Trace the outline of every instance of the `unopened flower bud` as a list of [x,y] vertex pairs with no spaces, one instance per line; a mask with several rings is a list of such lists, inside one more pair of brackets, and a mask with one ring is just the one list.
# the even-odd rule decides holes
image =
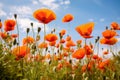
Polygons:
[[14,18],[16,19],[17,18],[17,14],[14,14]]

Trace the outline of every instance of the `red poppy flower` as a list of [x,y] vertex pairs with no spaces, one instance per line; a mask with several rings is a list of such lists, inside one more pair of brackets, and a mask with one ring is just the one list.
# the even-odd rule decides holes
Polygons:
[[120,30],[119,24],[116,22],[112,22],[111,24],[111,28],[114,30]]
[[117,36],[117,33],[113,30],[104,30],[106,31],[102,32],[103,37],[107,39],[114,38],[112,37]]
[[33,14],[33,17],[38,20],[38,21],[42,23],[47,24],[52,21],[56,19],[56,15],[55,14],[52,10],[46,9],[40,9],[36,10]]
[[58,38],[56,34],[48,34],[45,36],[45,40],[49,41],[50,42],[56,41]]
[[28,54],[30,53],[30,48],[29,48],[26,46],[21,46],[13,48],[12,53],[18,58],[22,58]]
[[0,30],[2,27],[2,23],[0,19]]
[[27,44],[32,43],[34,42],[34,38],[33,38],[29,36],[23,39],[23,44]]
[[62,22],[69,22],[73,20],[74,16],[70,14],[67,14],[63,17]]
[[117,39],[113,37],[113,38],[108,39],[104,38],[100,39],[100,43],[102,44],[113,45],[117,43],[119,41]]
[[6,31],[10,31],[14,30],[16,23],[16,21],[14,20],[8,19],[10,20],[5,20],[4,25],[4,30]]

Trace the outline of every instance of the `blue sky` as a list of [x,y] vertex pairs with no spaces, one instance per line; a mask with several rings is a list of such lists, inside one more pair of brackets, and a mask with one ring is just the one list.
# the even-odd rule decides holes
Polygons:
[[[13,14],[16,13],[18,14],[18,22],[20,30],[20,34],[21,38],[26,36],[25,31],[27,27],[30,27],[30,22],[33,22],[34,24],[34,28],[36,32],[37,27],[39,27],[39,26],[43,28],[43,24],[38,23],[38,21],[34,19],[32,15],[35,10],[41,8],[45,7],[46,8],[53,9],[57,16],[57,18],[56,20],[52,22],[47,25],[47,33],[48,33],[54,28],[56,28],[57,34],[60,30],[64,29],[69,30],[69,33],[66,33],[72,35],[73,40],[83,39],[82,38],[75,30],[75,27],[81,24],[92,21],[95,22],[95,27],[93,32],[92,35],[95,36],[94,39],[97,36],[101,36],[101,32],[104,31],[105,27],[106,26],[110,26],[110,23],[114,21],[120,23],[120,8],[119,10],[120,4],[120,0],[0,0],[0,19],[1,19],[3,23],[5,19],[13,18]],[[62,17],[68,13],[74,15],[74,19],[71,23],[70,21],[70,25],[66,23],[62,23]],[[44,32],[39,33],[42,35],[43,33]]]

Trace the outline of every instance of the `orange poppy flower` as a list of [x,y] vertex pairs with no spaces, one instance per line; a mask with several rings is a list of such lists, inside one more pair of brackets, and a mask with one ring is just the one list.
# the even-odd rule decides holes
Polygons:
[[71,40],[71,36],[67,36],[66,39],[66,41],[70,41]]
[[38,47],[41,48],[47,48],[48,46],[49,45],[45,42],[43,42],[39,44]]
[[51,55],[48,53],[45,57],[45,59],[51,59]]
[[119,41],[117,39],[113,37],[114,38],[108,39],[104,38],[100,39],[100,43],[102,44],[113,45],[117,43]]
[[28,54],[30,53],[30,48],[29,48],[26,46],[21,46],[13,48],[12,53],[18,58],[22,58]]
[[26,44],[33,43],[34,42],[34,38],[29,36],[23,39],[23,45]]
[[87,65],[83,65],[81,69],[82,72],[85,72],[87,67]]
[[66,29],[65,31],[64,29],[60,31],[60,34],[61,36],[65,35],[66,31]]
[[38,20],[38,21],[42,23],[47,24],[52,21],[56,19],[56,15],[55,14],[52,10],[46,9],[40,9],[36,10],[33,14],[33,17]]
[[73,20],[74,16],[70,14],[67,14],[63,17],[62,22],[69,22]]
[[76,40],[77,44],[81,44],[82,42],[82,40],[77,40],[77,42]]
[[60,70],[63,66],[62,62],[61,64],[60,62],[57,66],[57,69]]
[[65,43],[65,41],[66,40],[62,39],[61,38],[60,43]]
[[105,55],[106,55],[110,52],[107,50],[106,50],[102,53]]
[[107,39],[109,39],[115,36],[117,36],[117,33],[115,31],[111,30],[104,30],[106,31],[102,32],[103,37]]
[[0,19],[0,30],[2,27],[2,23]]
[[93,36],[90,36],[93,30],[94,26],[94,22],[88,22],[90,23],[83,24],[79,26],[78,26],[74,29],[84,38],[91,38]]
[[57,41],[51,41],[53,42],[49,42],[50,47],[51,46],[55,46],[56,42]]
[[71,40],[66,42],[66,47],[71,47],[77,45]]
[[56,34],[48,34],[45,36],[45,40],[49,41],[50,42],[56,41],[58,38]]
[[68,55],[67,51],[66,53],[65,51],[63,54],[64,57],[67,57]]
[[109,65],[110,61],[109,59],[107,60],[106,60],[98,64],[98,68],[101,69],[105,69],[105,67]]
[[81,48],[77,50],[72,54],[72,57],[78,59],[82,59],[85,55],[85,49],[83,48]]
[[11,37],[14,38],[18,37],[18,34],[12,34]]
[[0,35],[2,39],[6,39],[7,37],[7,33],[5,32],[0,32]]
[[112,22],[111,24],[111,28],[114,30],[120,30],[119,24],[116,22]]
[[93,53],[93,50],[89,47],[91,46],[85,45],[84,47],[86,51],[86,55],[89,55]]
[[5,25],[4,28],[5,31],[10,31],[14,30],[16,23],[16,21],[11,19],[7,19],[9,20],[5,20],[4,25]]
[[98,59],[99,56],[97,55],[93,55],[93,59],[96,59],[94,60]]

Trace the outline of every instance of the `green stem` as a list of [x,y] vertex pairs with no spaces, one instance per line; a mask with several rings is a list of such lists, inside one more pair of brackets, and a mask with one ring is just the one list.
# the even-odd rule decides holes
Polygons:
[[46,30],[45,23],[44,26],[44,44],[45,42]]

